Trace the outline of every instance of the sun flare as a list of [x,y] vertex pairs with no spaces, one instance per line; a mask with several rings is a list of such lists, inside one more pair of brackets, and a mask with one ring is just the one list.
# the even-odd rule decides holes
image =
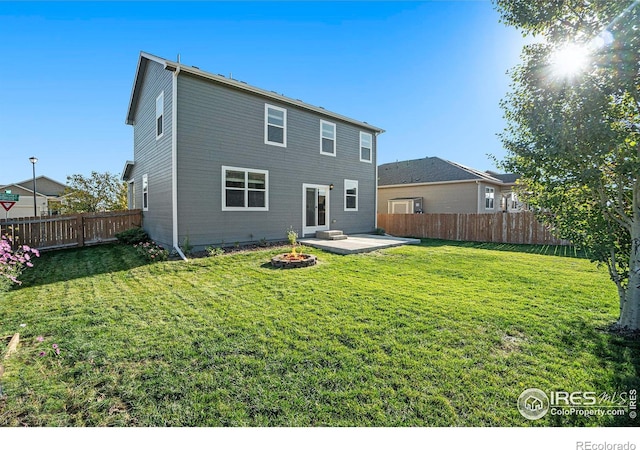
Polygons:
[[551,65],[554,72],[558,75],[564,77],[570,77],[575,75],[584,69],[588,62],[589,56],[589,52],[587,47],[583,45],[573,44],[569,44],[553,52],[551,59]]

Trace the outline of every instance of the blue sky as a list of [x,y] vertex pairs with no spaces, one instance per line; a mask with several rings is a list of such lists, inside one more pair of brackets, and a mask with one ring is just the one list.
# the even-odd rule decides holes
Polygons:
[[508,89],[509,79],[505,72],[517,63],[524,40],[517,31],[500,24],[490,1],[379,2],[150,2],[0,2],[0,53],[5,63],[0,75],[0,185],[32,178],[29,156],[38,156],[37,173],[65,182],[67,175],[95,171],[120,174],[126,160],[133,158],[133,129],[124,122],[140,50],[173,60],[180,54],[182,62],[210,72],[224,74],[268,90],[272,90],[385,129],[378,142],[378,163],[434,156],[442,157],[483,170],[495,168],[486,154],[505,155],[496,134],[505,126],[498,103]]

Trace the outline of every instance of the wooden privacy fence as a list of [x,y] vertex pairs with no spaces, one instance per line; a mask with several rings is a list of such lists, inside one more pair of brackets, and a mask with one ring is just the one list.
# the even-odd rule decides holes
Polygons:
[[532,212],[507,213],[499,213],[487,214],[378,214],[378,227],[382,228],[391,235],[466,241],[523,244],[562,245],[570,245],[569,241],[559,239],[544,225],[537,221]]
[[142,210],[129,210],[121,211],[40,217],[35,217],[0,220],[0,233],[12,238],[14,247],[18,245],[26,245],[42,250],[47,250],[98,244],[116,240],[115,235],[130,228],[142,226]]

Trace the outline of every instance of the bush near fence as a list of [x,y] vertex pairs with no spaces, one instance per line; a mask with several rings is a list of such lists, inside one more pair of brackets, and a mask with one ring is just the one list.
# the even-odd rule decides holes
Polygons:
[[518,244],[547,245],[570,245],[569,241],[560,239],[554,235],[550,229],[538,221],[532,212],[506,213],[501,212],[489,214],[378,214],[378,226],[384,229],[387,233],[398,236],[466,241]]
[[52,216],[23,218],[0,220],[0,233],[12,238],[14,246],[25,245],[42,250],[48,250],[72,247],[78,247],[116,241],[115,235],[130,228],[142,226],[142,210],[132,210]]

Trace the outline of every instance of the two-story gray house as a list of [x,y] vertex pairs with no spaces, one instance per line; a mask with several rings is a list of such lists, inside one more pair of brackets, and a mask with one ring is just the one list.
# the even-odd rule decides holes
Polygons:
[[122,177],[129,185],[129,207],[143,209],[145,229],[156,242],[175,249],[187,239],[195,247],[285,238],[290,226],[304,237],[319,231],[338,229],[348,233],[371,232],[376,225],[376,140],[382,129],[273,92],[251,86],[243,82],[141,52],[139,59],[126,120],[134,128],[134,160],[126,162]]

